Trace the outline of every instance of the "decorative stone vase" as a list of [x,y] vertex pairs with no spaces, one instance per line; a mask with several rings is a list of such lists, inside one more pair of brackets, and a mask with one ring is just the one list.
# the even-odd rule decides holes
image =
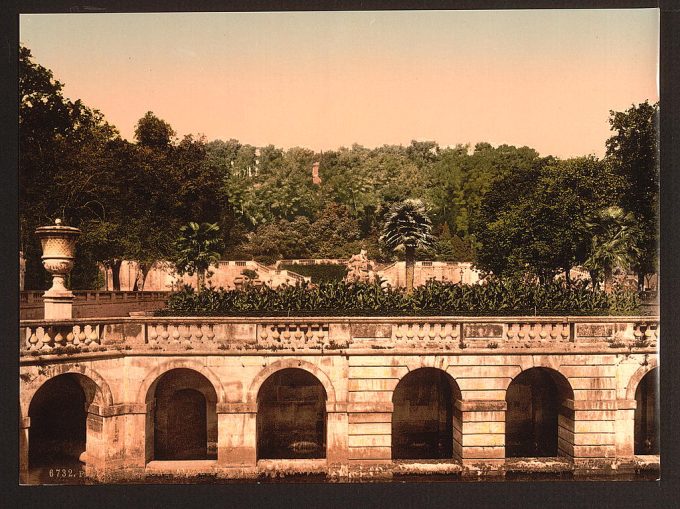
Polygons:
[[66,276],[70,273],[74,265],[76,240],[82,232],[77,228],[61,225],[61,219],[55,219],[55,225],[39,227],[35,233],[40,239],[43,253],[42,258],[43,266],[53,277],[52,287],[46,291],[43,297],[45,309],[45,319],[72,319],[72,313],[73,293],[65,287]]

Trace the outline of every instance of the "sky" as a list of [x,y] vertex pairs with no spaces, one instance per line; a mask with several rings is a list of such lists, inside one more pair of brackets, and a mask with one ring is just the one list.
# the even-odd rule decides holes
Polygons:
[[31,49],[35,61],[51,70],[64,85],[64,95],[101,111],[126,139],[133,140],[134,125],[148,110],[170,123],[179,136],[204,134],[208,140],[236,138],[243,143],[328,150],[357,143],[370,148],[387,144],[409,144],[412,139],[437,141],[440,146],[482,142],[534,147],[541,154],[566,158],[590,154],[603,156],[609,135],[609,110],[621,111],[641,102],[658,100],[659,15],[656,9],[627,10],[439,11],[83,14],[33,14],[20,16],[20,42]]

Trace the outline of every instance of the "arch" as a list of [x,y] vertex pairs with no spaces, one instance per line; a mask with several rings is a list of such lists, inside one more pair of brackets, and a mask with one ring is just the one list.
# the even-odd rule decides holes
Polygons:
[[634,455],[659,455],[659,440],[658,411],[659,407],[658,390],[657,367],[646,372],[637,385],[635,395],[636,406],[634,413]]
[[570,404],[574,396],[573,390],[567,378],[554,368],[538,366],[525,370],[513,378],[506,391],[506,400],[507,404],[505,438],[506,457],[538,457],[573,456],[573,434],[574,430],[573,409]]
[[421,367],[409,372],[400,379],[392,394],[393,407],[391,441],[393,459],[438,459],[455,458],[460,459],[462,450],[461,442],[462,418],[460,408],[456,403],[461,401],[461,391],[453,377],[443,369],[432,367]]
[[218,398],[212,382],[200,372],[187,368],[174,368],[163,373],[151,384],[145,399],[147,408],[146,417],[146,460],[182,460],[211,459],[216,458],[218,434],[218,423],[216,410]]
[[326,407],[327,393],[319,379],[308,371],[300,368],[284,368],[273,373],[261,384],[257,397],[256,434],[256,449],[257,459],[306,459],[327,457],[327,414]]
[[647,364],[640,366],[631,376],[626,387],[626,399],[631,400],[635,399],[635,396],[638,385],[644,376],[646,375],[654,369],[658,367],[658,362],[657,358],[653,357],[647,360]]
[[282,359],[274,362],[266,367],[256,375],[251,384],[246,395],[246,403],[256,405],[257,401],[257,397],[261,387],[268,378],[277,371],[289,368],[301,369],[310,373],[316,377],[322,385],[325,390],[327,404],[334,404],[336,401],[336,395],[334,387],[330,379],[323,370],[310,362],[299,359]]
[[218,376],[201,362],[191,359],[173,359],[159,365],[149,372],[141,383],[137,393],[136,403],[146,403],[149,392],[152,387],[165,373],[175,369],[185,368],[199,373],[205,377],[212,385],[216,393],[218,402],[222,402],[226,401],[226,396],[224,388]]
[[20,389],[23,397],[21,406],[22,416],[28,416],[30,405],[36,393],[47,381],[58,376],[66,374],[72,374],[81,376],[89,380],[95,385],[97,389],[92,403],[102,406],[108,406],[113,405],[114,399],[109,385],[105,378],[95,370],[80,364],[60,364],[51,366],[49,375],[39,375],[31,385],[33,388],[28,387]]
[[40,385],[31,398],[27,413],[31,420],[31,425],[28,431],[28,466],[32,481],[40,483],[54,481],[44,476],[52,468],[71,468],[76,478],[68,480],[78,480],[88,455],[85,451],[92,450],[101,434],[100,419],[95,415],[88,419],[88,412],[95,399],[102,398],[101,391],[93,380],[78,372],[67,372],[53,376]]

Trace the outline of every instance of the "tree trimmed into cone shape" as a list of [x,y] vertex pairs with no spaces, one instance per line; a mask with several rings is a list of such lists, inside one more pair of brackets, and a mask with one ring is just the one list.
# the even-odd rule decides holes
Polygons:
[[390,209],[385,220],[380,241],[389,249],[393,251],[402,246],[405,251],[406,273],[406,285],[407,293],[412,293],[414,282],[414,271],[416,248],[421,247],[430,247],[434,241],[431,233],[432,225],[425,206],[421,200],[409,199],[393,205]]
[[191,222],[180,228],[181,234],[175,242],[175,257],[173,261],[179,274],[186,273],[191,276],[196,272],[198,291],[202,289],[205,284],[206,273],[211,265],[219,261],[223,247],[223,242],[220,236],[219,227],[216,223],[199,223]]

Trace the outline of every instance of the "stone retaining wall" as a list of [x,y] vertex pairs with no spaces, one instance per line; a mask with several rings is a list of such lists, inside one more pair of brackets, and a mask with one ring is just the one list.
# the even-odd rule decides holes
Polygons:
[[[520,374],[538,367],[565,381],[566,390],[559,417],[558,455],[577,470],[610,472],[635,463],[634,436],[635,391],[643,376],[657,366],[658,319],[649,317],[347,318],[312,318],[212,318],[132,318],[50,323],[29,320],[21,323],[21,363],[22,469],[27,470],[31,400],[44,381],[68,372],[95,384],[97,389],[88,410],[98,425],[87,423],[87,473],[100,478],[144,475],[153,459],[149,452],[149,396],[161,375],[177,368],[193,370],[213,385],[217,398],[217,459],[208,469],[223,476],[251,476],[275,463],[258,458],[256,433],[259,389],[272,374],[284,369],[301,369],[313,375],[324,389],[326,415],[325,460],[286,460],[304,471],[305,465],[331,472],[390,472],[404,468],[404,461],[393,461],[392,424],[395,388],[408,374],[425,367],[446,373],[460,391],[453,404],[453,451],[450,470],[467,475],[504,471],[508,387]],[[182,462],[174,462],[169,468],[179,468]]]

